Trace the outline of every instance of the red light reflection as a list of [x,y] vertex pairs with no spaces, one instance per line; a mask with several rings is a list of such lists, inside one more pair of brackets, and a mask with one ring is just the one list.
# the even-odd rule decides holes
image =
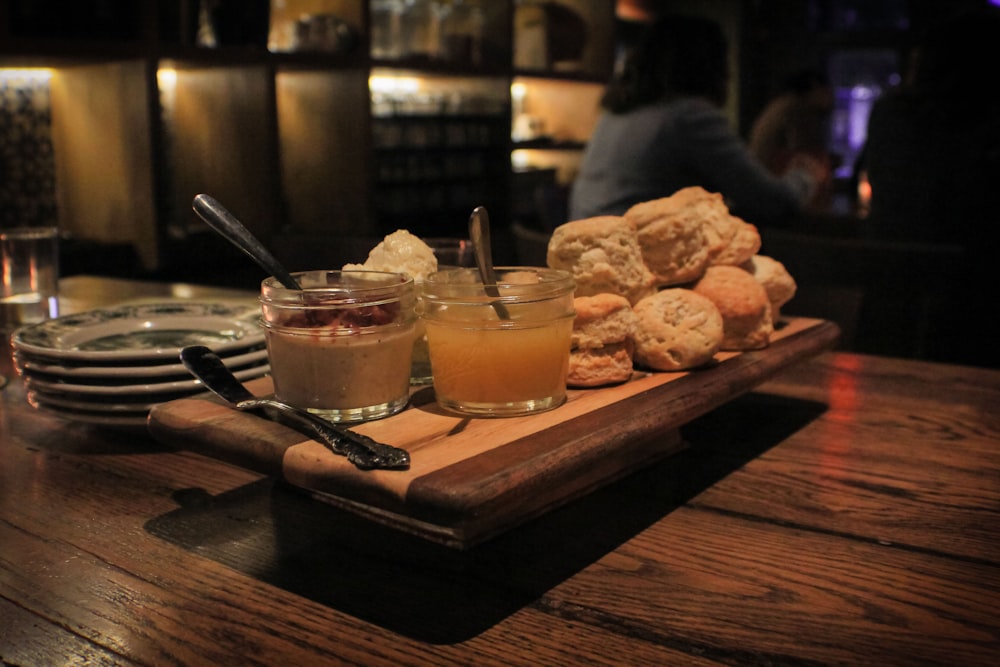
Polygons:
[[843,438],[844,430],[837,425],[854,420],[859,403],[859,393],[857,381],[863,361],[855,356],[844,356],[838,358],[834,366],[834,372],[829,379],[827,392],[829,409],[828,417],[829,423],[819,433],[820,465],[825,474],[835,476],[837,470],[841,469],[840,461],[850,450],[851,442]]

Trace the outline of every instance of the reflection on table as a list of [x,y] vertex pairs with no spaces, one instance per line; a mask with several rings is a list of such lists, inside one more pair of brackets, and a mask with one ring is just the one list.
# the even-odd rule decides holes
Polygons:
[[[157,445],[144,431],[95,428],[45,415],[27,406],[18,380],[0,394],[0,659],[9,664],[470,664],[772,664],[995,665],[1000,627],[995,600],[1000,589],[1000,447],[1000,424],[993,414],[1000,401],[1000,371],[833,352],[791,368],[742,397],[726,403],[681,428],[688,449],[465,552],[441,547],[311,500],[283,482],[193,453]],[[90,305],[173,292],[176,286],[88,282]]]

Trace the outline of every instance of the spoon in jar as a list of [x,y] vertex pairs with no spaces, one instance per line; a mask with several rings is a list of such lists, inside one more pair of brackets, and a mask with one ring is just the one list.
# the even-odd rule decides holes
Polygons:
[[302,290],[298,282],[245,226],[230,212],[211,196],[199,193],[193,200],[193,209],[208,225],[239,248],[258,264],[272,275],[287,289]]
[[470,237],[473,245],[477,266],[487,295],[495,299],[491,304],[500,319],[505,320],[510,319],[510,314],[506,307],[500,300],[500,294],[497,284],[498,280],[492,262],[489,219],[486,209],[482,206],[478,206],[473,210],[469,220]]

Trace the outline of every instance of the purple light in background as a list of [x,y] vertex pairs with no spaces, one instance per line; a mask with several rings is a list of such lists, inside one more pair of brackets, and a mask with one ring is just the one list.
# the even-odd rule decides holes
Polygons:
[[882,92],[877,86],[865,85],[856,85],[850,91],[850,100],[848,108],[848,125],[847,138],[849,146],[857,152],[863,147],[866,140],[868,120],[873,105]]

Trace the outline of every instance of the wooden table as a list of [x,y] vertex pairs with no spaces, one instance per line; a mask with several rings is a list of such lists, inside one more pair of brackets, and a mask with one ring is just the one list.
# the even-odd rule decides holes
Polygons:
[[280,482],[193,453],[163,448],[142,432],[116,431],[62,421],[30,409],[16,378],[0,394],[0,663],[20,665],[109,664],[259,665],[762,664],[995,665],[1000,647],[1000,372],[831,352],[799,366],[682,428],[690,449],[469,551],[457,551],[404,535],[304,497]]

